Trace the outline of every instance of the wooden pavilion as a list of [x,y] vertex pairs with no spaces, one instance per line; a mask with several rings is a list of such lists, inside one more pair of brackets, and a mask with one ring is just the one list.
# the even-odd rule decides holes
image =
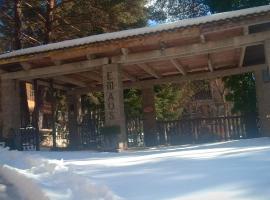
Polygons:
[[76,126],[80,103],[80,96],[90,91],[104,91],[105,103],[105,122],[107,126],[120,126],[120,133],[116,137],[111,147],[122,150],[127,148],[127,142],[123,98],[123,89],[130,88],[136,88],[142,91],[144,114],[145,141],[148,146],[154,145],[153,139],[155,134],[155,115],[153,86],[166,83],[181,83],[186,81],[210,79],[249,72],[254,72],[256,77],[258,104],[262,135],[270,136],[270,78],[269,74],[270,54],[270,6],[263,6],[254,8],[218,14],[192,19],[178,21],[173,23],[98,35],[29,48],[15,51],[0,55],[1,85],[1,111],[2,131],[3,137],[8,137],[11,132],[18,130],[21,126],[21,111],[19,83],[23,81],[35,83],[35,91],[41,85],[48,85],[65,90],[69,97],[69,123],[71,139],[75,141],[78,134]]

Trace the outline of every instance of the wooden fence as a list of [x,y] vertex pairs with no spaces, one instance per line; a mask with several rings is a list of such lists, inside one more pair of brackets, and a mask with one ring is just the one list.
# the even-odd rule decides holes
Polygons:
[[[241,116],[231,116],[229,117],[201,118],[191,119],[185,119],[173,121],[157,121],[157,135],[156,135],[160,145],[173,145],[182,144],[201,143],[218,141],[247,138],[247,127],[245,123],[245,117]],[[104,138],[104,136],[100,133],[100,129],[104,126],[104,120],[101,114],[96,113],[94,114],[85,116],[81,125],[80,126],[81,143],[83,147],[92,148],[99,148]],[[140,118],[135,118],[131,119],[126,119],[126,127],[129,147],[137,147],[144,146],[144,139],[143,120]]]
[[223,140],[240,139],[247,137],[247,131],[245,122],[245,118],[242,116],[232,116],[228,117],[205,118],[187,119],[173,121],[158,121],[159,140],[161,144],[186,144],[191,143],[210,142]]
[[[203,118],[189,119],[185,119],[173,121],[157,121],[157,133],[156,135],[159,145],[173,145],[184,144],[201,143],[246,138],[247,136],[248,130],[245,117],[241,116],[232,116],[228,117]],[[101,133],[101,129],[104,125],[104,114],[98,111],[85,115],[79,127],[79,131],[81,144],[82,147],[88,149],[99,149],[102,145],[104,137]],[[144,139],[143,120],[140,118],[126,119],[126,127],[129,147],[137,147],[144,146]],[[31,127],[20,129],[20,130],[17,136],[17,142],[20,150],[29,150],[38,149],[39,145],[39,140],[38,135],[35,129]]]
[[134,118],[132,119],[127,119],[126,122],[126,126],[128,141],[128,146],[131,147],[137,147],[144,146],[144,141],[143,124],[143,120],[140,118]]
[[88,114],[83,117],[82,122],[79,126],[79,132],[81,140],[81,144],[84,148],[97,149],[101,147],[102,142],[104,138],[102,134],[101,133],[101,129],[104,125],[104,113],[98,110]]

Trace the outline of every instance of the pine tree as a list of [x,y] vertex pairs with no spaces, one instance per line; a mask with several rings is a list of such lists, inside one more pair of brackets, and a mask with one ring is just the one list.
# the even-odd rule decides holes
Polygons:
[[157,21],[173,21],[182,19],[193,18],[202,16],[207,15],[208,11],[208,7],[205,5],[203,0],[155,0],[153,4],[149,8],[151,12],[151,19]]
[[60,0],[29,0],[25,1],[21,0],[0,0],[0,23],[1,43],[3,51],[33,46],[70,39],[96,34],[109,32],[143,26],[147,24],[147,9],[145,8],[146,0],[140,0],[136,1],[130,0],[91,0],[87,1],[83,0]]
[[10,1],[6,0],[2,0],[0,3],[0,17],[1,15],[0,21],[1,41],[2,49],[3,49],[7,48],[8,50],[13,49],[20,49],[22,46],[22,18],[23,18],[22,14],[22,10],[21,6],[22,2],[21,0],[16,0]]
[[205,0],[204,3],[209,6],[211,12],[213,13],[217,13],[229,11],[243,9],[248,8],[265,5],[270,4],[270,0],[224,0],[220,1],[212,0]]

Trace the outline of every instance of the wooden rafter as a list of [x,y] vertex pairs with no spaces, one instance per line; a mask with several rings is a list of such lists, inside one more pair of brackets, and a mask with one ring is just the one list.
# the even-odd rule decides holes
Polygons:
[[23,69],[27,71],[31,69],[33,67],[30,63],[26,62],[22,62],[20,63]]
[[206,39],[204,34],[202,34],[201,33],[200,38],[201,43],[206,43]]
[[264,45],[265,49],[265,59],[266,57],[265,61],[266,59],[266,64],[268,67],[268,72],[270,72],[270,40],[266,40]]
[[88,87],[86,86],[88,85],[83,82],[74,78],[73,78],[66,76],[57,76],[59,77],[55,77],[52,79],[57,80],[68,83],[81,87]]
[[154,77],[158,79],[161,77],[157,74],[158,73],[154,71],[152,67],[144,63],[140,63],[142,64],[138,64],[136,65],[145,71],[145,72]]
[[52,61],[56,66],[60,66],[62,63],[62,61],[60,60],[52,60]]
[[136,82],[137,80],[138,79],[127,72],[123,70],[122,71],[122,75],[126,78],[133,82]]
[[[179,75],[169,76],[171,77],[165,77],[158,79],[147,80],[129,83],[123,83],[123,87],[124,89],[135,88],[142,88],[161,84],[168,83],[180,83],[188,81],[201,80],[218,78],[239,74],[256,71],[260,71],[267,68],[266,64],[261,64],[263,65],[257,65],[249,66],[242,68],[238,68],[238,67],[231,69],[215,70],[217,71],[211,72],[202,72],[179,77]],[[87,88],[74,89],[74,90],[69,93],[73,93],[80,94],[85,94],[92,91],[102,91],[102,87],[98,87],[92,88],[87,87]]]
[[21,71],[8,73],[1,75],[2,80],[3,79],[20,79],[24,80],[38,78],[45,78],[58,76],[75,73],[83,72],[88,71],[96,67],[104,65],[109,63],[109,62],[108,58],[104,58],[100,59],[97,59],[89,61],[84,61],[66,64],[61,65],[57,66],[52,66],[43,68],[33,69],[26,71]]
[[184,67],[180,62],[175,59],[170,59],[170,61],[174,66],[182,75],[186,75],[187,74],[185,69],[184,68]]
[[102,83],[102,77],[98,73],[93,71],[89,71],[89,72],[80,73],[79,76],[84,77],[84,78],[96,81],[100,83]]
[[214,70],[213,63],[211,57],[211,56],[212,55],[208,54],[208,67],[211,72],[215,71]]
[[[241,67],[243,66],[245,56],[246,50],[247,47],[245,46],[241,48],[241,53],[238,66]],[[246,25],[243,29],[243,35],[248,35],[249,33],[249,29]]]
[[[67,91],[71,89],[67,87],[60,84],[54,83],[53,82],[53,86],[56,90],[57,89],[65,91]],[[37,80],[37,84],[40,85],[48,87],[50,87],[50,83],[47,81],[41,80]]]
[[220,70],[216,70],[212,72],[202,72],[179,77],[178,75],[175,76],[165,77],[158,79],[146,80],[138,82],[131,83],[127,83],[123,84],[124,88],[142,88],[146,86],[144,85],[150,86],[162,84],[167,83],[179,83],[188,81],[199,80],[204,80],[208,79],[219,78],[232,75],[241,74],[258,70],[259,71],[260,71],[267,68],[266,64],[261,64],[263,65],[256,65],[240,68],[239,67],[227,69]]
[[124,62],[118,55],[112,58],[113,63],[123,63],[124,65],[133,64],[143,63],[153,61],[164,60],[176,58],[187,57],[198,55],[206,54],[228,50],[243,47],[261,44],[263,44],[265,40],[270,39],[270,31],[266,31],[259,33],[251,34],[244,36],[239,36],[222,40],[216,41],[210,41],[205,43],[201,43],[184,46],[176,47],[166,48],[162,54],[161,54],[160,50],[154,50],[146,52],[129,54]]

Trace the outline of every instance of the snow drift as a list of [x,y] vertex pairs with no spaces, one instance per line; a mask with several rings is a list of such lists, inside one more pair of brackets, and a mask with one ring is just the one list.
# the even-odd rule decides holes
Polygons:
[[63,160],[48,161],[36,155],[26,155],[25,153],[16,151],[9,151],[6,149],[0,148],[0,175],[11,184],[13,184],[22,199],[27,200],[50,200],[48,199],[57,200],[71,200],[75,199],[86,200],[90,199],[97,200],[116,200],[120,198],[113,194],[107,187],[94,184],[88,179],[73,172],[63,164]]

